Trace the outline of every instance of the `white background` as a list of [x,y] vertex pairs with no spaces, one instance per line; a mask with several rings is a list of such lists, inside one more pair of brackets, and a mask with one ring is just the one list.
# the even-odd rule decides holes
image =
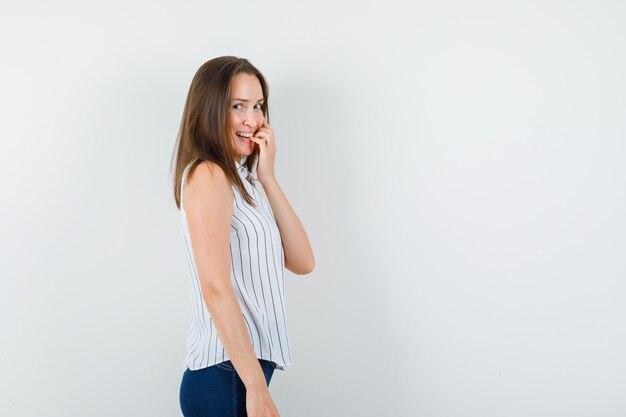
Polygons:
[[188,87],[196,70],[204,61],[223,54],[246,57],[264,73],[270,84],[270,122],[277,136],[277,178],[308,232],[316,254],[316,271],[306,276],[286,275],[286,304],[294,366],[274,374],[270,389],[283,417],[356,416],[500,417],[511,416],[626,416],[626,303],[626,165],[626,49],[626,7],[622,1],[426,1],[104,2],[0,2],[0,172],[2,180],[0,228],[0,413],[3,417],[176,416],[189,313],[188,280],[180,220],[170,185],[170,161]]

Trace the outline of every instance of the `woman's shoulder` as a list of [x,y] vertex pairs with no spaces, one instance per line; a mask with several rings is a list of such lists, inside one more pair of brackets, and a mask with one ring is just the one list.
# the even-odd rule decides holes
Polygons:
[[233,196],[233,192],[228,178],[221,167],[216,163],[209,161],[203,161],[189,171],[184,183],[185,192],[184,196],[186,201],[189,196],[188,202],[194,203],[205,200],[222,200],[224,199],[231,200]]
[[196,164],[193,168],[188,169],[188,173],[187,178],[188,181],[197,176],[206,180],[211,178],[220,179],[227,178],[222,168],[217,163],[210,161],[202,161]]

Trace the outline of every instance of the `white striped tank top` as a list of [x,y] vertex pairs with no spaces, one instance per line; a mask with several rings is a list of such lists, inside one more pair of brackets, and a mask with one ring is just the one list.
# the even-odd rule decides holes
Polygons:
[[[258,207],[254,207],[247,203],[236,186],[232,185],[234,196],[233,214],[230,228],[231,281],[234,293],[239,302],[246,327],[249,333],[257,358],[273,361],[277,364],[276,369],[284,370],[292,364],[285,312],[284,273],[284,251],[280,234],[273,212],[267,200],[253,185],[256,180],[246,167],[235,161],[235,165],[245,187]],[[187,340],[187,352],[182,369],[199,370],[230,359],[222,344],[211,316],[202,295],[185,212],[182,204],[185,181],[189,168],[183,173],[180,196],[181,206],[180,210],[185,244],[191,281],[191,316]]]

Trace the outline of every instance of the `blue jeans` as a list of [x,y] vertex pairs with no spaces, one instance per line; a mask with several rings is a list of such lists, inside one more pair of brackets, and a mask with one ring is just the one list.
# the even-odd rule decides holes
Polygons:
[[[185,417],[247,417],[246,408],[246,388],[236,371],[231,361],[227,360],[209,367],[193,371],[187,368],[184,372],[181,383],[179,397],[181,411]],[[268,387],[276,365],[270,361],[258,359],[265,376]]]

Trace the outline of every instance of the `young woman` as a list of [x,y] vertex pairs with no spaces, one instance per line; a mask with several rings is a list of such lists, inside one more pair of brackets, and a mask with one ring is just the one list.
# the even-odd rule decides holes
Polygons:
[[[308,274],[314,269],[314,255],[305,230],[281,189],[274,174],[276,148],[274,132],[268,122],[268,86],[262,74],[246,59],[223,55],[202,65],[193,78],[186,101],[174,157],[174,193],[176,204],[180,210],[191,280],[191,319],[187,342],[187,352],[180,389],[180,405],[184,416],[221,416],[275,417],[279,415],[268,389],[274,369],[283,370],[292,365],[284,305],[284,267],[296,274]],[[265,194],[260,194],[259,182]]]

